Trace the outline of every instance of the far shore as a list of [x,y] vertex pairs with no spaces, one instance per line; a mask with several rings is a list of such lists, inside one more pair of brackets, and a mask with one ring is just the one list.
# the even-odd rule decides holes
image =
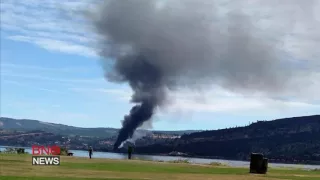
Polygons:
[[[213,156],[200,156],[183,154],[183,153],[178,155],[174,155],[167,153],[147,153],[149,154],[143,153],[139,153],[135,152],[135,154],[139,155],[148,156],[164,156],[173,157],[190,158],[207,159],[218,160],[237,161],[244,162],[248,162],[249,164],[250,159],[234,159],[221,157]],[[284,164],[303,165],[320,165],[320,161],[305,160],[285,159],[268,159],[269,163]],[[121,154],[125,155],[127,154],[123,152],[119,152],[108,150],[99,150],[94,152],[108,153]],[[0,148],[8,148],[6,147],[13,148],[18,148],[31,149],[31,147],[11,146],[0,145]],[[70,152],[75,151],[87,151],[87,149],[79,148],[80,149],[75,149],[69,150]]]

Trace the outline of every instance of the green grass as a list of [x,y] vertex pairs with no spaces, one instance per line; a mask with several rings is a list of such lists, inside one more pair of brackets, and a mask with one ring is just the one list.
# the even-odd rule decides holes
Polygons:
[[164,180],[195,180],[202,179],[225,180],[243,180],[276,179],[280,180],[284,179],[291,180],[320,180],[320,171],[316,170],[308,171],[300,169],[270,168],[267,175],[253,175],[248,173],[249,168],[239,168],[229,167],[216,162],[209,165],[193,165],[184,161],[168,162],[159,162],[132,160],[91,159],[85,158],[70,157],[62,156],[60,166],[52,167],[31,166],[31,155],[0,154],[0,179],[3,180],[100,180],[104,179],[108,180],[127,180],[131,179],[138,180],[147,179]]
[[289,180],[287,179],[292,180],[319,180],[319,177],[302,177],[288,176],[268,176],[271,178],[284,179]]
[[320,171],[309,170],[297,169],[281,169],[273,168],[275,169],[270,169],[269,172],[282,174],[285,175],[295,174],[306,175],[320,175]]
[[[1,180],[135,180],[133,179],[128,179],[110,178],[112,179],[104,178],[68,178],[46,177],[25,177],[9,176],[1,176]],[[135,179],[138,180],[140,179]]]
[[152,164],[148,163],[139,163],[137,166],[137,163],[133,162],[125,162],[118,161],[120,162],[114,162],[96,163],[98,164],[92,163],[62,163],[61,166],[69,168],[81,169],[102,170],[107,169],[111,171],[126,172],[144,172],[167,173],[182,173],[205,174],[246,174],[248,173],[248,169],[238,168],[213,168],[208,166],[204,167],[194,165],[192,168],[190,166],[182,165],[178,165],[174,166],[167,163]]
[[13,163],[18,162],[16,163],[22,162],[26,162],[24,160],[12,159],[0,159],[2,162],[12,162]]

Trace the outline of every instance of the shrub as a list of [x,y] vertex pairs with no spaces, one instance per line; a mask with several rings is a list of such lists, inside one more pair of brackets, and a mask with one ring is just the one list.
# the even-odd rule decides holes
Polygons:
[[211,162],[210,165],[215,166],[227,166],[225,164],[218,162]]
[[171,161],[169,162],[176,163],[190,163],[188,159],[180,159]]
[[60,150],[60,154],[58,155],[67,156],[68,154],[68,149],[63,147],[61,147]]
[[19,154],[25,154],[25,149],[23,148],[16,148],[16,152]]
[[14,148],[9,148],[9,147],[5,149],[4,153],[17,153],[16,149]]
[[26,153],[24,148],[6,148],[2,153],[0,150],[0,153],[15,154],[27,154],[27,151]]

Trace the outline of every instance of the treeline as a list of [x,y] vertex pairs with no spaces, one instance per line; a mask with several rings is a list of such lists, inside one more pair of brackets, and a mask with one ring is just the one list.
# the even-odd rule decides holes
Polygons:
[[282,161],[320,161],[320,116],[306,116],[308,117],[289,118],[271,121],[260,121],[245,127],[227,129],[221,130],[197,132],[187,135],[183,135],[180,139],[161,144],[155,144],[150,146],[138,147],[136,148],[136,152],[150,154],[166,154],[175,151],[186,153],[192,156],[196,156],[220,158],[228,159],[247,160],[251,152],[257,152],[265,154],[270,159]]
[[181,136],[181,139],[192,139],[198,138],[196,139],[210,138],[216,140],[237,139],[242,138],[263,137],[267,137],[277,135],[282,135],[298,133],[303,132],[320,132],[320,115],[316,115],[314,116],[308,116],[288,118],[281,119],[270,121],[258,121],[248,126],[235,128],[230,128],[219,130],[215,130],[205,131],[188,134]]

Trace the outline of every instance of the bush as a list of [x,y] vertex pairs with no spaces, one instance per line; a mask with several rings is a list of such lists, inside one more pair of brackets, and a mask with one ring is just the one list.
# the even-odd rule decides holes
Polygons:
[[26,153],[24,148],[7,148],[2,152],[0,153],[14,154],[27,154],[27,151]]
[[25,149],[23,148],[16,148],[16,152],[19,154],[25,154]]
[[188,159],[180,159],[171,161],[169,162],[176,163],[190,163]]
[[14,148],[9,148],[9,147],[5,149],[4,153],[17,153],[16,149]]
[[60,150],[60,154],[58,155],[67,156],[68,154],[68,149],[63,147],[61,147]]
[[215,166],[227,166],[225,164],[218,162],[211,162],[210,165]]

